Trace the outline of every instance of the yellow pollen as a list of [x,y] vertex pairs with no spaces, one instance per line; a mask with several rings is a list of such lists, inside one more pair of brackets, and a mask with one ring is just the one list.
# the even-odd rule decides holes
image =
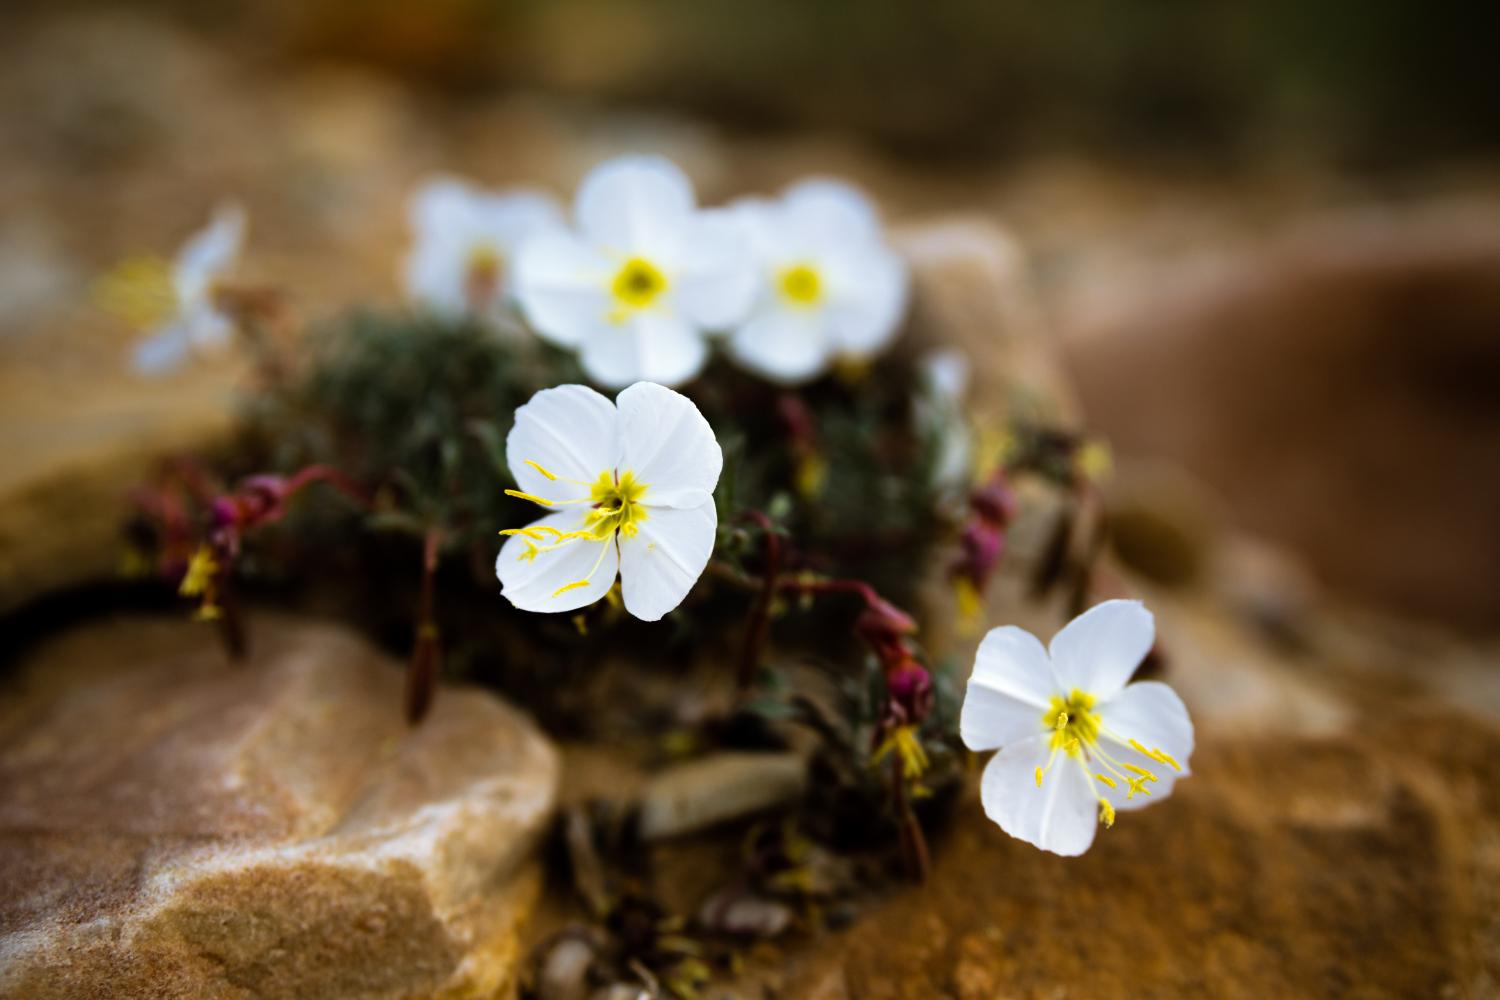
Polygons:
[[1122,763],[1122,767],[1140,776],[1144,779],[1155,783],[1158,779],[1152,772],[1129,763]]
[[546,498],[517,490],[507,489],[503,491],[506,495],[533,502],[543,506],[553,506],[555,502]]
[[1097,780],[1113,789],[1117,788],[1117,784],[1115,780],[1102,773],[1096,773],[1094,776]]
[[525,459],[523,463],[531,467],[550,481],[556,481],[559,477],[535,461]]
[[1069,719],[1069,715],[1066,709],[1058,712],[1054,728],[1060,731],[1066,729]]
[[1035,781],[1037,789],[1042,787],[1044,770],[1042,767],[1038,766],[1035,770]]
[[651,262],[641,257],[631,257],[625,261],[612,282],[612,292],[617,303],[625,310],[638,310],[649,306],[666,290],[668,283],[662,272]]
[[878,764],[893,752],[897,755],[901,762],[903,776],[909,780],[915,780],[925,772],[929,765],[929,759],[914,726],[905,725],[894,728],[873,755],[873,762]]
[[1129,745],[1144,756],[1170,766],[1175,770],[1180,772],[1181,768],[1174,758],[1158,748],[1147,748],[1134,739],[1129,739]]
[[1115,819],[1115,808],[1105,799],[1099,798],[1099,814],[1100,820],[1107,829],[1113,826]]
[[805,263],[781,270],[778,277],[778,288],[783,298],[792,305],[805,307],[817,304],[822,298],[822,280],[817,270]]
[[571,582],[558,588],[551,596],[555,598],[562,594],[570,591],[588,586],[589,580],[585,579]]

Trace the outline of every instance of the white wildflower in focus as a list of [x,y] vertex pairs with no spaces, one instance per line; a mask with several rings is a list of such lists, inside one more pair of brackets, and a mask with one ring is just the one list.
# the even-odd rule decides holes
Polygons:
[[888,346],[904,318],[908,294],[908,273],[903,260],[885,243],[878,217],[867,199],[851,186],[831,180],[808,180],[789,188],[778,201],[746,200],[723,210],[741,227],[758,267],[758,294],[750,317],[731,334],[729,352],[742,365],[766,377],[784,383],[802,382],[818,375],[834,360],[865,361]]
[[1154,617],[1137,601],[1112,600],[1093,607],[1063,628],[1045,649],[1033,635],[1012,625],[991,630],[980,645],[959,721],[962,739],[973,751],[1000,749],[984,769],[981,791],[985,811],[1007,834],[1059,855],[1076,856],[1090,848],[1099,822],[1111,827],[1118,811],[1141,808],[1170,794],[1177,779],[1186,775],[1194,740],[1193,727],[1182,701],[1166,684],[1148,681],[1126,684],[1154,643]]
[[919,360],[920,393],[915,401],[915,414],[918,427],[935,450],[930,476],[933,487],[945,491],[962,491],[970,485],[973,465],[974,435],[964,414],[963,404],[970,377],[970,363],[963,351],[951,347],[930,351]]
[[514,259],[522,241],[540,231],[562,226],[562,212],[550,196],[525,189],[492,194],[455,178],[436,178],[422,185],[413,195],[409,213],[414,242],[404,266],[404,284],[409,297],[439,315],[451,318],[470,316],[495,319],[506,304],[511,290]]
[[702,573],[713,551],[717,522],[713,493],[722,467],[722,451],[709,424],[689,399],[657,384],[642,381],[622,391],[614,404],[587,386],[567,385],[540,391],[517,410],[515,424],[507,439],[507,463],[520,488],[506,492],[547,508],[548,515],[523,528],[509,529],[495,565],[504,596],[523,611],[569,612],[593,603],[610,590],[618,572],[625,609],[637,618],[654,622],[677,607]]
[[575,199],[575,229],[552,231],[530,238],[519,251],[516,268],[516,297],[539,336],[578,351],[584,371],[598,383],[614,387],[644,380],[675,386],[698,375],[708,357],[704,333],[729,328],[743,317],[753,293],[753,275],[733,226],[726,220],[698,211],[691,183],[681,171],[661,157],[624,156],[599,165],[584,179]]
[[236,204],[219,207],[209,224],[186,241],[169,267],[159,267],[143,261],[125,265],[110,279],[115,288],[105,293],[116,300],[133,299],[138,321],[154,330],[135,347],[133,359],[136,370],[147,375],[165,374],[181,365],[191,352],[212,353],[228,345],[234,331],[234,321],[215,304],[215,287],[222,274],[232,266],[241,250],[246,226],[245,212]]

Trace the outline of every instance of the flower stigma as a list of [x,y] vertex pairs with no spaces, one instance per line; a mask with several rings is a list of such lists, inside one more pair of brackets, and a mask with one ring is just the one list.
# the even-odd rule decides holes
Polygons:
[[805,263],[781,270],[778,276],[778,288],[781,295],[787,302],[795,306],[808,307],[816,305],[822,298],[822,282],[818,271]]

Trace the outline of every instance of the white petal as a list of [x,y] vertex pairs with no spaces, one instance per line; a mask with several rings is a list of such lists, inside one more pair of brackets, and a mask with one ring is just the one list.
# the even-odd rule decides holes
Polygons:
[[180,302],[191,302],[206,294],[215,277],[232,263],[240,250],[246,226],[246,217],[242,207],[232,204],[218,207],[210,224],[190,238],[179,251],[174,265],[174,286]]
[[613,274],[613,265],[607,257],[572,234],[558,230],[545,230],[525,240],[517,253],[514,277],[514,293],[528,320],[539,335],[562,346],[576,347],[591,337],[608,332],[614,327],[607,318],[612,306],[609,284]]
[[620,452],[619,469],[622,474],[629,470],[647,489],[640,501],[648,506],[698,506],[715,489],[723,466],[722,450],[708,422],[688,397],[657,384],[641,381],[620,392],[616,403],[619,415]]
[[[1151,771],[1159,780],[1147,785],[1150,796],[1138,794],[1127,800],[1127,789],[1122,782],[1105,796],[1119,809],[1139,809],[1171,794],[1177,780],[1190,774],[1189,760],[1194,748],[1194,732],[1191,720],[1181,700],[1171,688],[1160,682],[1147,681],[1131,684],[1113,698],[1096,706],[1104,733],[1101,739],[1104,748],[1115,760]],[[1128,743],[1132,739],[1148,749],[1163,751],[1177,762],[1181,770],[1137,752]]]
[[433,233],[441,233],[466,224],[471,215],[477,191],[471,184],[458,178],[439,175],[430,178],[419,185],[409,199],[408,215],[410,228],[419,236]]
[[1079,689],[1102,701],[1118,693],[1153,646],[1155,635],[1153,616],[1140,601],[1110,600],[1090,608],[1059,631],[1050,644],[1053,667],[1061,684],[1068,690]]
[[639,252],[676,258],[682,228],[694,212],[695,198],[690,181],[673,163],[659,156],[631,155],[615,158],[594,168],[581,184],[576,197],[575,211],[579,227],[590,241],[604,248],[621,253]]
[[892,250],[880,244],[848,245],[828,258],[829,301],[826,309],[836,345],[841,352],[859,358],[869,357],[886,347],[898,331],[905,316],[908,293],[908,275],[904,261]]
[[730,219],[704,214],[685,226],[679,267],[673,279],[673,298],[681,312],[700,327],[715,330],[724,330],[741,321],[751,308],[757,293],[761,274],[755,267],[740,229]]
[[403,287],[408,297],[440,315],[452,318],[464,315],[468,310],[465,268],[467,263],[464,249],[446,237],[429,235],[419,238],[404,261],[402,276]]
[[1059,753],[1039,789],[1034,781],[1036,768],[1046,766],[1050,755],[1050,737],[1045,735],[1009,745],[992,758],[982,775],[981,796],[986,814],[1008,834],[1044,850],[1064,856],[1080,856],[1092,845],[1097,825],[1098,795],[1078,759]]
[[139,341],[135,346],[132,357],[133,367],[139,374],[150,376],[161,376],[169,373],[181,365],[186,358],[191,345],[191,337],[188,327],[180,320]]
[[1046,728],[1042,718],[1058,688],[1045,649],[1033,635],[1015,625],[991,629],[980,644],[961,712],[960,731],[964,743],[972,750],[989,750],[1045,733]]
[[[572,499],[589,496],[589,487],[603,472],[614,472],[618,457],[618,417],[614,403],[590,388],[579,385],[566,385],[539,391],[515,413],[515,421],[506,442],[507,464],[521,491],[556,500]],[[536,462],[559,478],[552,481],[526,462]]]
[[966,392],[970,379],[972,367],[966,353],[957,347],[946,347],[927,351],[919,361],[919,368],[925,389],[935,399],[952,403],[960,403]]
[[768,305],[733,333],[729,342],[729,350],[733,358],[745,367],[769,379],[785,384],[793,384],[811,379],[822,372],[830,359],[830,343],[820,311],[783,308],[778,305]]
[[[600,541],[575,540],[565,543],[555,551],[538,553],[532,560],[523,558],[528,540],[521,536],[511,536],[501,548],[496,564],[496,573],[502,585],[502,595],[521,611],[558,612],[571,611],[594,603],[606,593],[615,580],[619,566],[618,550],[613,538]],[[566,532],[583,527],[585,510],[578,508],[549,515],[533,523]],[[557,592],[569,584],[586,579],[587,586]],[[550,543],[532,542],[540,547]]]
[[881,238],[881,228],[878,216],[871,202],[859,189],[847,183],[829,178],[810,178],[792,185],[783,195],[783,203],[790,212],[816,226],[820,232],[839,239],[860,240],[877,240]]
[[626,609],[636,618],[646,621],[656,621],[677,607],[701,575],[713,551],[717,523],[714,503],[710,499],[698,507],[688,509],[650,508],[636,535],[627,539],[622,533],[619,539],[622,595]]
[[585,371],[598,383],[614,387],[624,386],[643,379],[666,385],[680,384],[690,380],[700,372],[707,358],[707,350],[702,334],[678,316],[660,309],[638,310],[619,324],[607,324],[586,338],[581,346],[580,360]]
[[192,346],[203,354],[218,353],[230,343],[235,327],[232,320],[206,300],[202,300],[191,307],[182,320],[188,329]]

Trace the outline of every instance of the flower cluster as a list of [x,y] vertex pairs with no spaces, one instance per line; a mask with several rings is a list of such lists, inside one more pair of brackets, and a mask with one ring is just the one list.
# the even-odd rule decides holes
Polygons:
[[486,194],[447,178],[427,184],[414,197],[412,215],[416,241],[407,266],[406,289],[415,300],[438,311],[496,319],[510,296],[539,338],[577,353],[586,374],[599,385],[618,388],[643,380],[675,387],[696,378],[709,358],[708,336],[728,335],[728,354],[746,368],[779,383],[798,383],[814,378],[836,360],[864,361],[885,348],[901,326],[908,294],[905,264],[886,244],[874,208],[855,188],[830,180],[803,181],[776,200],[750,198],[721,209],[700,209],[691,182],[676,166],[657,156],[624,156],[599,165],[583,180],[567,223],[548,198],[529,192]]

